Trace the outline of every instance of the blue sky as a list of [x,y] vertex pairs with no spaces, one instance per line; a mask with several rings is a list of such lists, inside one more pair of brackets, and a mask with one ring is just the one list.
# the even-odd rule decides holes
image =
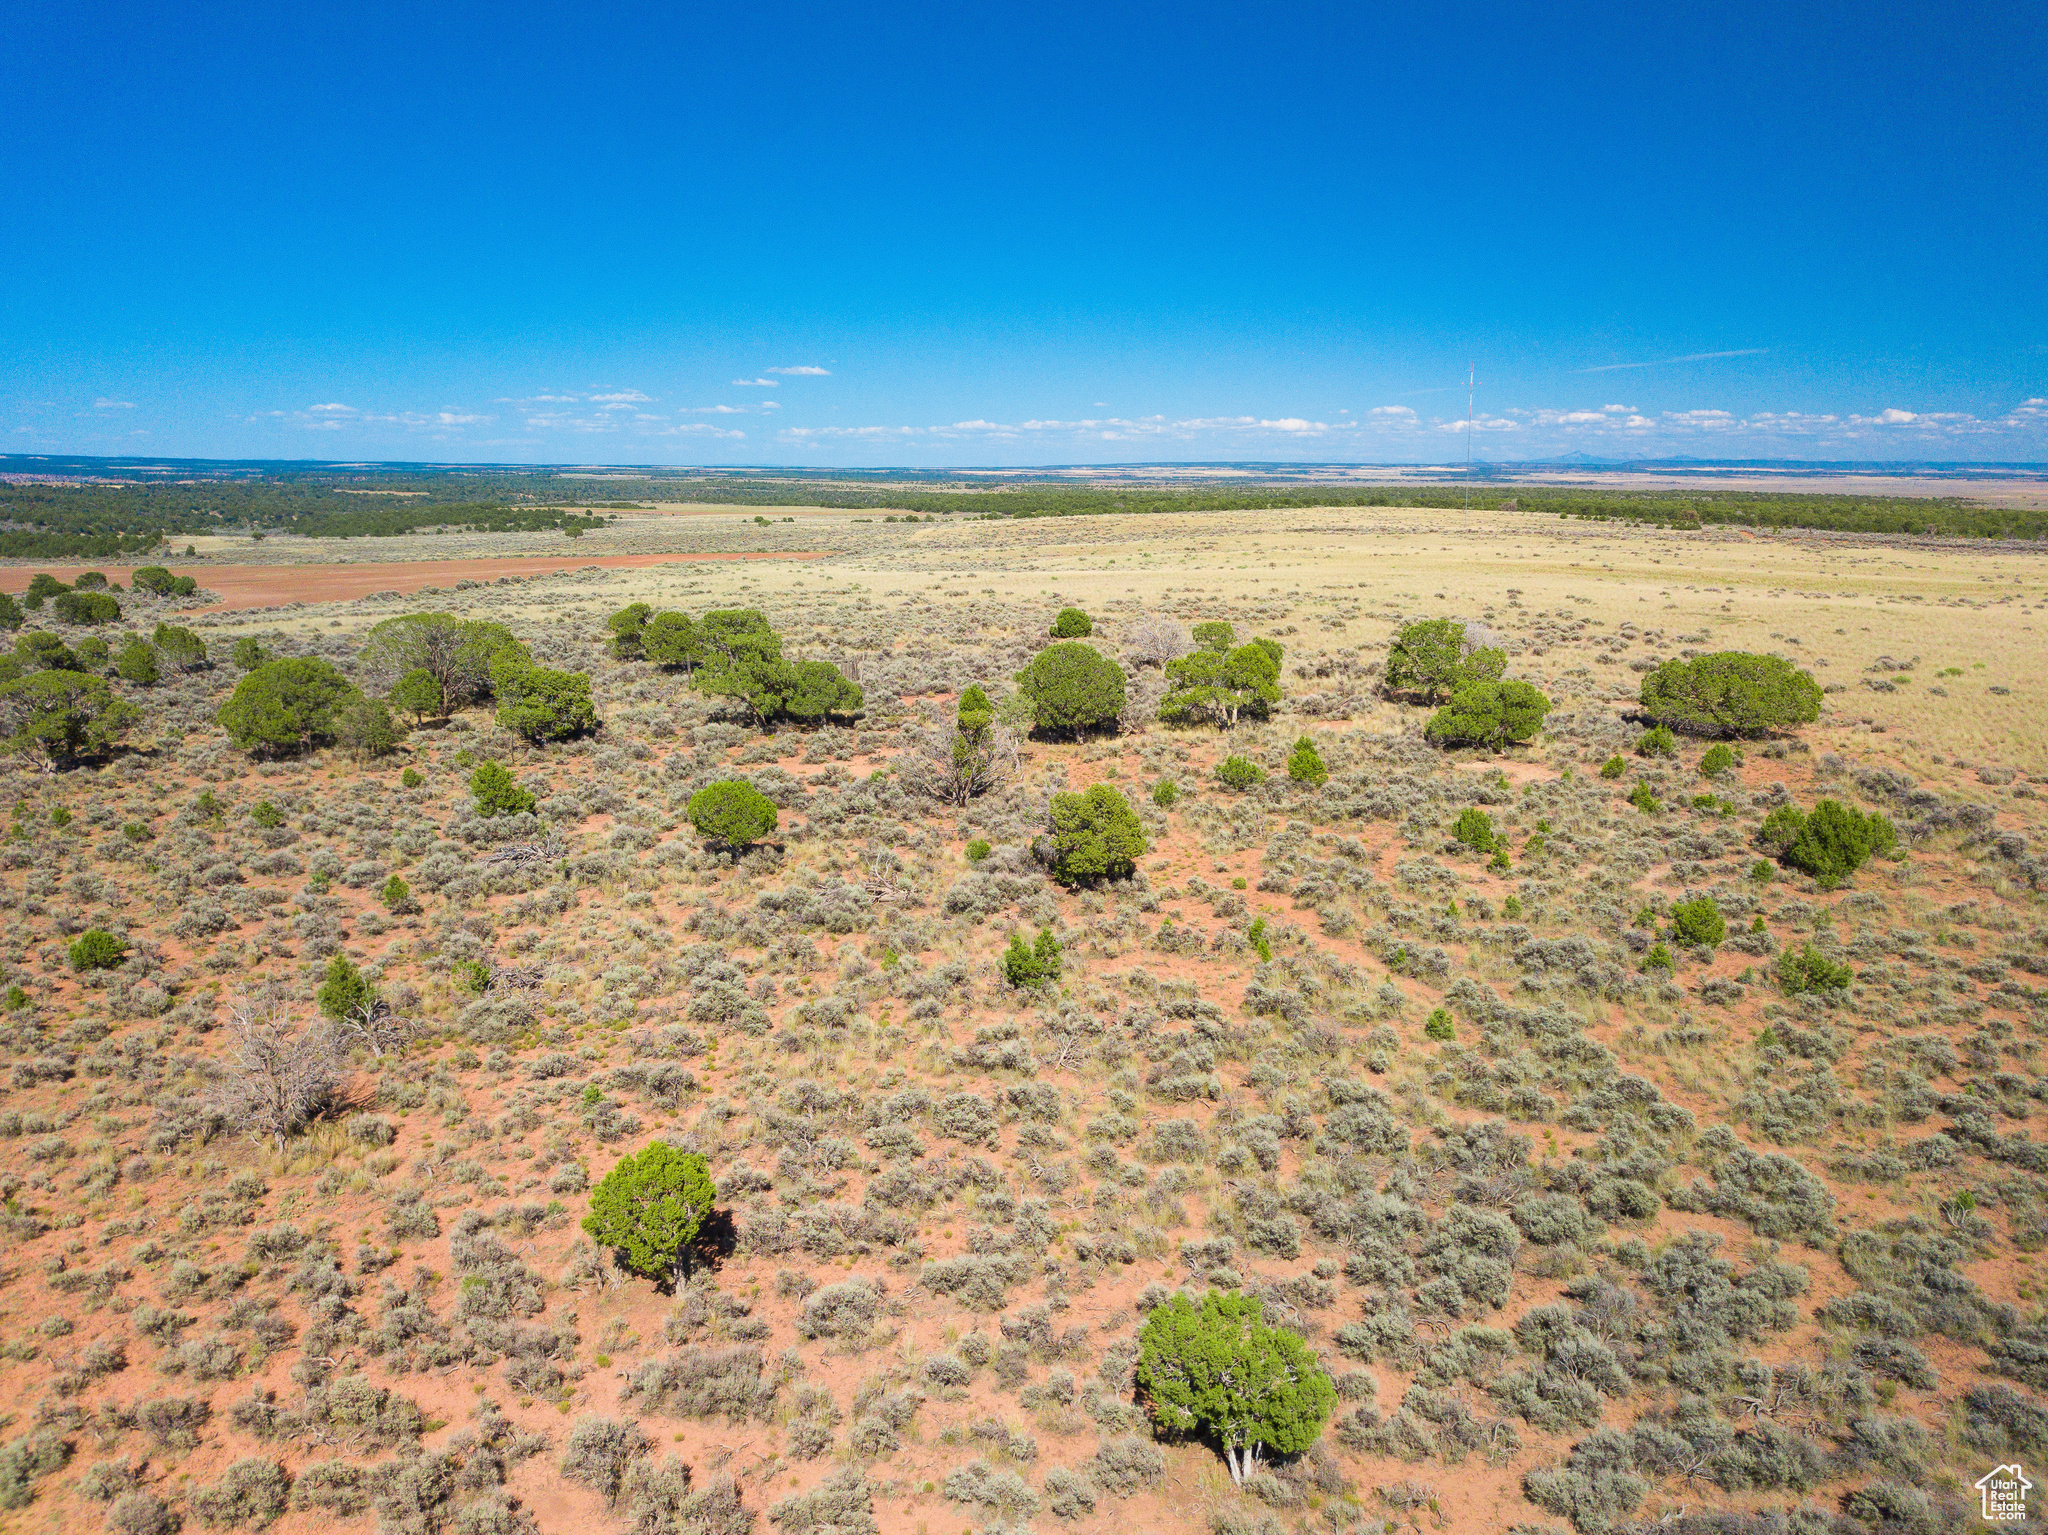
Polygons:
[[1562,454],[2048,460],[2048,8],[2034,3],[1490,6],[1059,5],[177,6],[0,0],[0,106],[9,213],[0,227],[0,439],[6,450],[357,459],[920,465],[1231,459],[1454,461],[1463,456],[1466,364],[1478,364],[1477,454],[1497,460]]

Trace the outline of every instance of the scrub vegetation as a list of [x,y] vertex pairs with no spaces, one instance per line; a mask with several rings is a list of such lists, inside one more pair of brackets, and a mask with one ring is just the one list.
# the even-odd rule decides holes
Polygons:
[[[2048,1212],[2045,759],[2032,655],[2048,574],[2032,557],[1833,540],[1813,551],[1554,517],[1364,523],[1354,502],[1253,543],[1163,505],[1212,492],[1166,489],[1159,516],[1020,527],[1003,517],[860,524],[819,560],[601,568],[255,613],[213,610],[207,557],[18,591],[0,672],[0,1297],[0,1503],[28,1528],[492,1535],[569,1528],[703,1535],[903,1530],[1189,1529],[1219,1535],[1468,1530],[1874,1535],[1967,1528],[1977,1475],[2048,1451]],[[344,499],[289,480],[212,489],[209,516]],[[730,516],[673,536],[703,551],[786,535]],[[1027,516],[1067,506],[1067,489],[1002,489]],[[400,534],[387,552],[426,559],[455,534]],[[468,503],[539,480],[479,476]],[[641,536],[607,515],[590,542]]]

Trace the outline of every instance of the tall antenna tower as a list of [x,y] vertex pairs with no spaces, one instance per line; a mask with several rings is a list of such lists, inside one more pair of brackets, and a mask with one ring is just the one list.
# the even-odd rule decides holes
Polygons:
[[1469,512],[1472,463],[1473,427],[1474,404],[1476,400],[1476,361],[1468,365],[1468,430],[1466,469],[1464,497],[1464,509]]

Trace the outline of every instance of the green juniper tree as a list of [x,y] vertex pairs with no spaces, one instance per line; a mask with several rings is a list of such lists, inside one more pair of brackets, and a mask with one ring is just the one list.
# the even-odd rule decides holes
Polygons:
[[1289,1457],[1307,1450],[1317,1439],[1336,1399],[1334,1386],[1299,1335],[1264,1324],[1262,1303],[1254,1297],[1210,1292],[1197,1307],[1181,1292],[1153,1310],[1141,1331],[1137,1380],[1155,1423],[1173,1433],[1210,1435],[1222,1450],[1234,1482],[1241,1486],[1267,1453]]
[[625,1156],[592,1192],[590,1210],[581,1227],[597,1242],[614,1249],[628,1270],[671,1286],[688,1271],[692,1248],[715,1204],[718,1193],[702,1154],[682,1152],[657,1140],[636,1156]]

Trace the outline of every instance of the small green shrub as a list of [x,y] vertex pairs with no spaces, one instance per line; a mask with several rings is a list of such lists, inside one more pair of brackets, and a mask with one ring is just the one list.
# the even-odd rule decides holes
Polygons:
[[118,654],[115,664],[116,674],[124,681],[137,686],[155,685],[160,680],[161,672],[160,656],[156,647],[139,636],[133,636],[125,643]]
[[196,577],[175,575],[163,566],[146,566],[134,570],[131,576],[131,585],[136,589],[170,597],[190,596],[197,591]]
[[388,698],[391,707],[414,716],[415,723],[422,723],[426,718],[439,716],[443,710],[443,688],[433,673],[422,666],[408,671],[391,688]]
[[151,643],[157,647],[165,664],[182,672],[196,671],[207,665],[208,653],[205,643],[192,629],[159,622],[151,635]]
[[71,591],[70,587],[47,574],[39,572],[33,575],[24,595],[24,606],[33,611],[41,609],[47,599]]
[[1447,1009],[1439,1007],[1431,1011],[1424,1027],[1424,1033],[1429,1039],[1447,1042],[1455,1040],[1455,1026],[1451,1015]]
[[478,816],[487,817],[532,813],[537,802],[534,795],[516,782],[508,770],[495,761],[487,759],[478,763],[471,776],[470,787]]
[[1708,778],[1717,778],[1728,772],[1736,765],[1737,759],[1735,752],[1726,743],[1716,743],[1703,754],[1699,769],[1701,775]]
[[124,962],[127,950],[126,942],[101,928],[88,929],[68,946],[69,963],[74,971],[82,972],[117,968]]
[[1330,775],[1311,738],[1304,733],[1295,743],[1287,763],[1289,777],[1294,782],[1317,786],[1326,783]]
[[335,717],[334,734],[337,745],[359,762],[393,754],[406,731],[393,720],[385,702],[358,694],[342,706]]
[[1683,943],[1716,947],[1726,938],[1726,922],[1716,903],[1709,897],[1701,896],[1674,904],[1671,914],[1671,928],[1673,936]]
[[1638,756],[1669,758],[1677,755],[1677,739],[1668,727],[1658,725],[1644,732],[1636,741],[1634,749]]
[[988,858],[994,849],[988,839],[976,838],[968,842],[965,849],[965,857],[970,864],[978,864]]
[[406,789],[417,789],[425,783],[425,778],[415,767],[407,766],[400,775],[401,786]]
[[1089,615],[1075,607],[1066,607],[1059,612],[1050,628],[1050,637],[1061,640],[1082,638],[1092,635],[1093,623]]
[[1645,957],[1644,968],[1668,971],[1674,970],[1674,959],[1667,945],[1662,940],[1652,944]]
[[1626,762],[1620,754],[1614,754],[1604,761],[1599,771],[1602,779],[1613,780],[1618,779],[1626,773]]
[[1153,788],[1151,797],[1155,805],[1162,809],[1170,809],[1179,801],[1181,794],[1178,784],[1170,779],[1161,779]]
[[1825,889],[1841,885],[1872,856],[1890,851],[1897,846],[1897,831],[1883,814],[1862,812],[1831,799],[1822,799],[1805,815],[1789,804],[1777,807],[1766,818],[1759,832],[1759,841],[1775,850],[1786,864],[1810,875]]
[[345,954],[337,952],[329,958],[323,981],[316,994],[316,1001],[322,1013],[335,1020],[369,1012],[375,1004],[376,994],[372,984]]
[[53,606],[59,620],[76,625],[98,625],[119,621],[122,610],[117,599],[105,592],[80,592],[75,590],[58,594],[54,600]]
[[508,654],[496,660],[490,668],[491,686],[498,701],[497,724],[533,742],[563,740],[595,730],[598,726],[589,674],[536,667]]
[[380,901],[390,910],[396,913],[417,909],[409,885],[400,875],[394,872],[386,880],[380,891]]
[[1239,755],[1232,755],[1224,760],[1216,769],[1216,777],[1228,788],[1236,792],[1244,792],[1266,781],[1266,771],[1257,764]]
[[1779,956],[1777,972],[1781,986],[1788,996],[1845,989],[1854,979],[1854,973],[1848,966],[1831,960],[1817,950],[1810,941],[1797,950],[1787,947]]
[[1453,829],[1453,836],[1456,841],[1477,852],[1490,853],[1499,845],[1494,822],[1487,812],[1476,807],[1469,807],[1461,812]]
[[1148,845],[1140,821],[1124,796],[1110,785],[1097,783],[1082,793],[1054,794],[1049,809],[1052,872],[1055,879],[1070,884],[1129,877]]
[[1519,680],[1470,682],[1460,687],[1425,726],[1425,738],[1443,745],[1476,745],[1495,749],[1532,740],[1553,706],[1546,696],[1530,684]]
[[1222,621],[1205,621],[1194,625],[1191,632],[1194,643],[1203,649],[1220,654],[1235,648],[1236,632],[1232,624]]
[[1662,808],[1662,804],[1646,782],[1638,780],[1628,797],[1628,802],[1645,815],[1656,815]]
[[709,785],[693,794],[687,806],[688,817],[700,834],[732,850],[747,846],[776,829],[778,822],[777,806],[745,780],[728,780]]
[[245,673],[254,671],[275,658],[256,638],[245,636],[235,641],[231,648],[230,659],[237,668]]
[[1049,984],[1060,976],[1063,964],[1061,946],[1049,928],[1041,928],[1034,942],[1028,946],[1020,934],[1013,934],[1002,959],[1005,978],[1012,987],[1033,988]]

